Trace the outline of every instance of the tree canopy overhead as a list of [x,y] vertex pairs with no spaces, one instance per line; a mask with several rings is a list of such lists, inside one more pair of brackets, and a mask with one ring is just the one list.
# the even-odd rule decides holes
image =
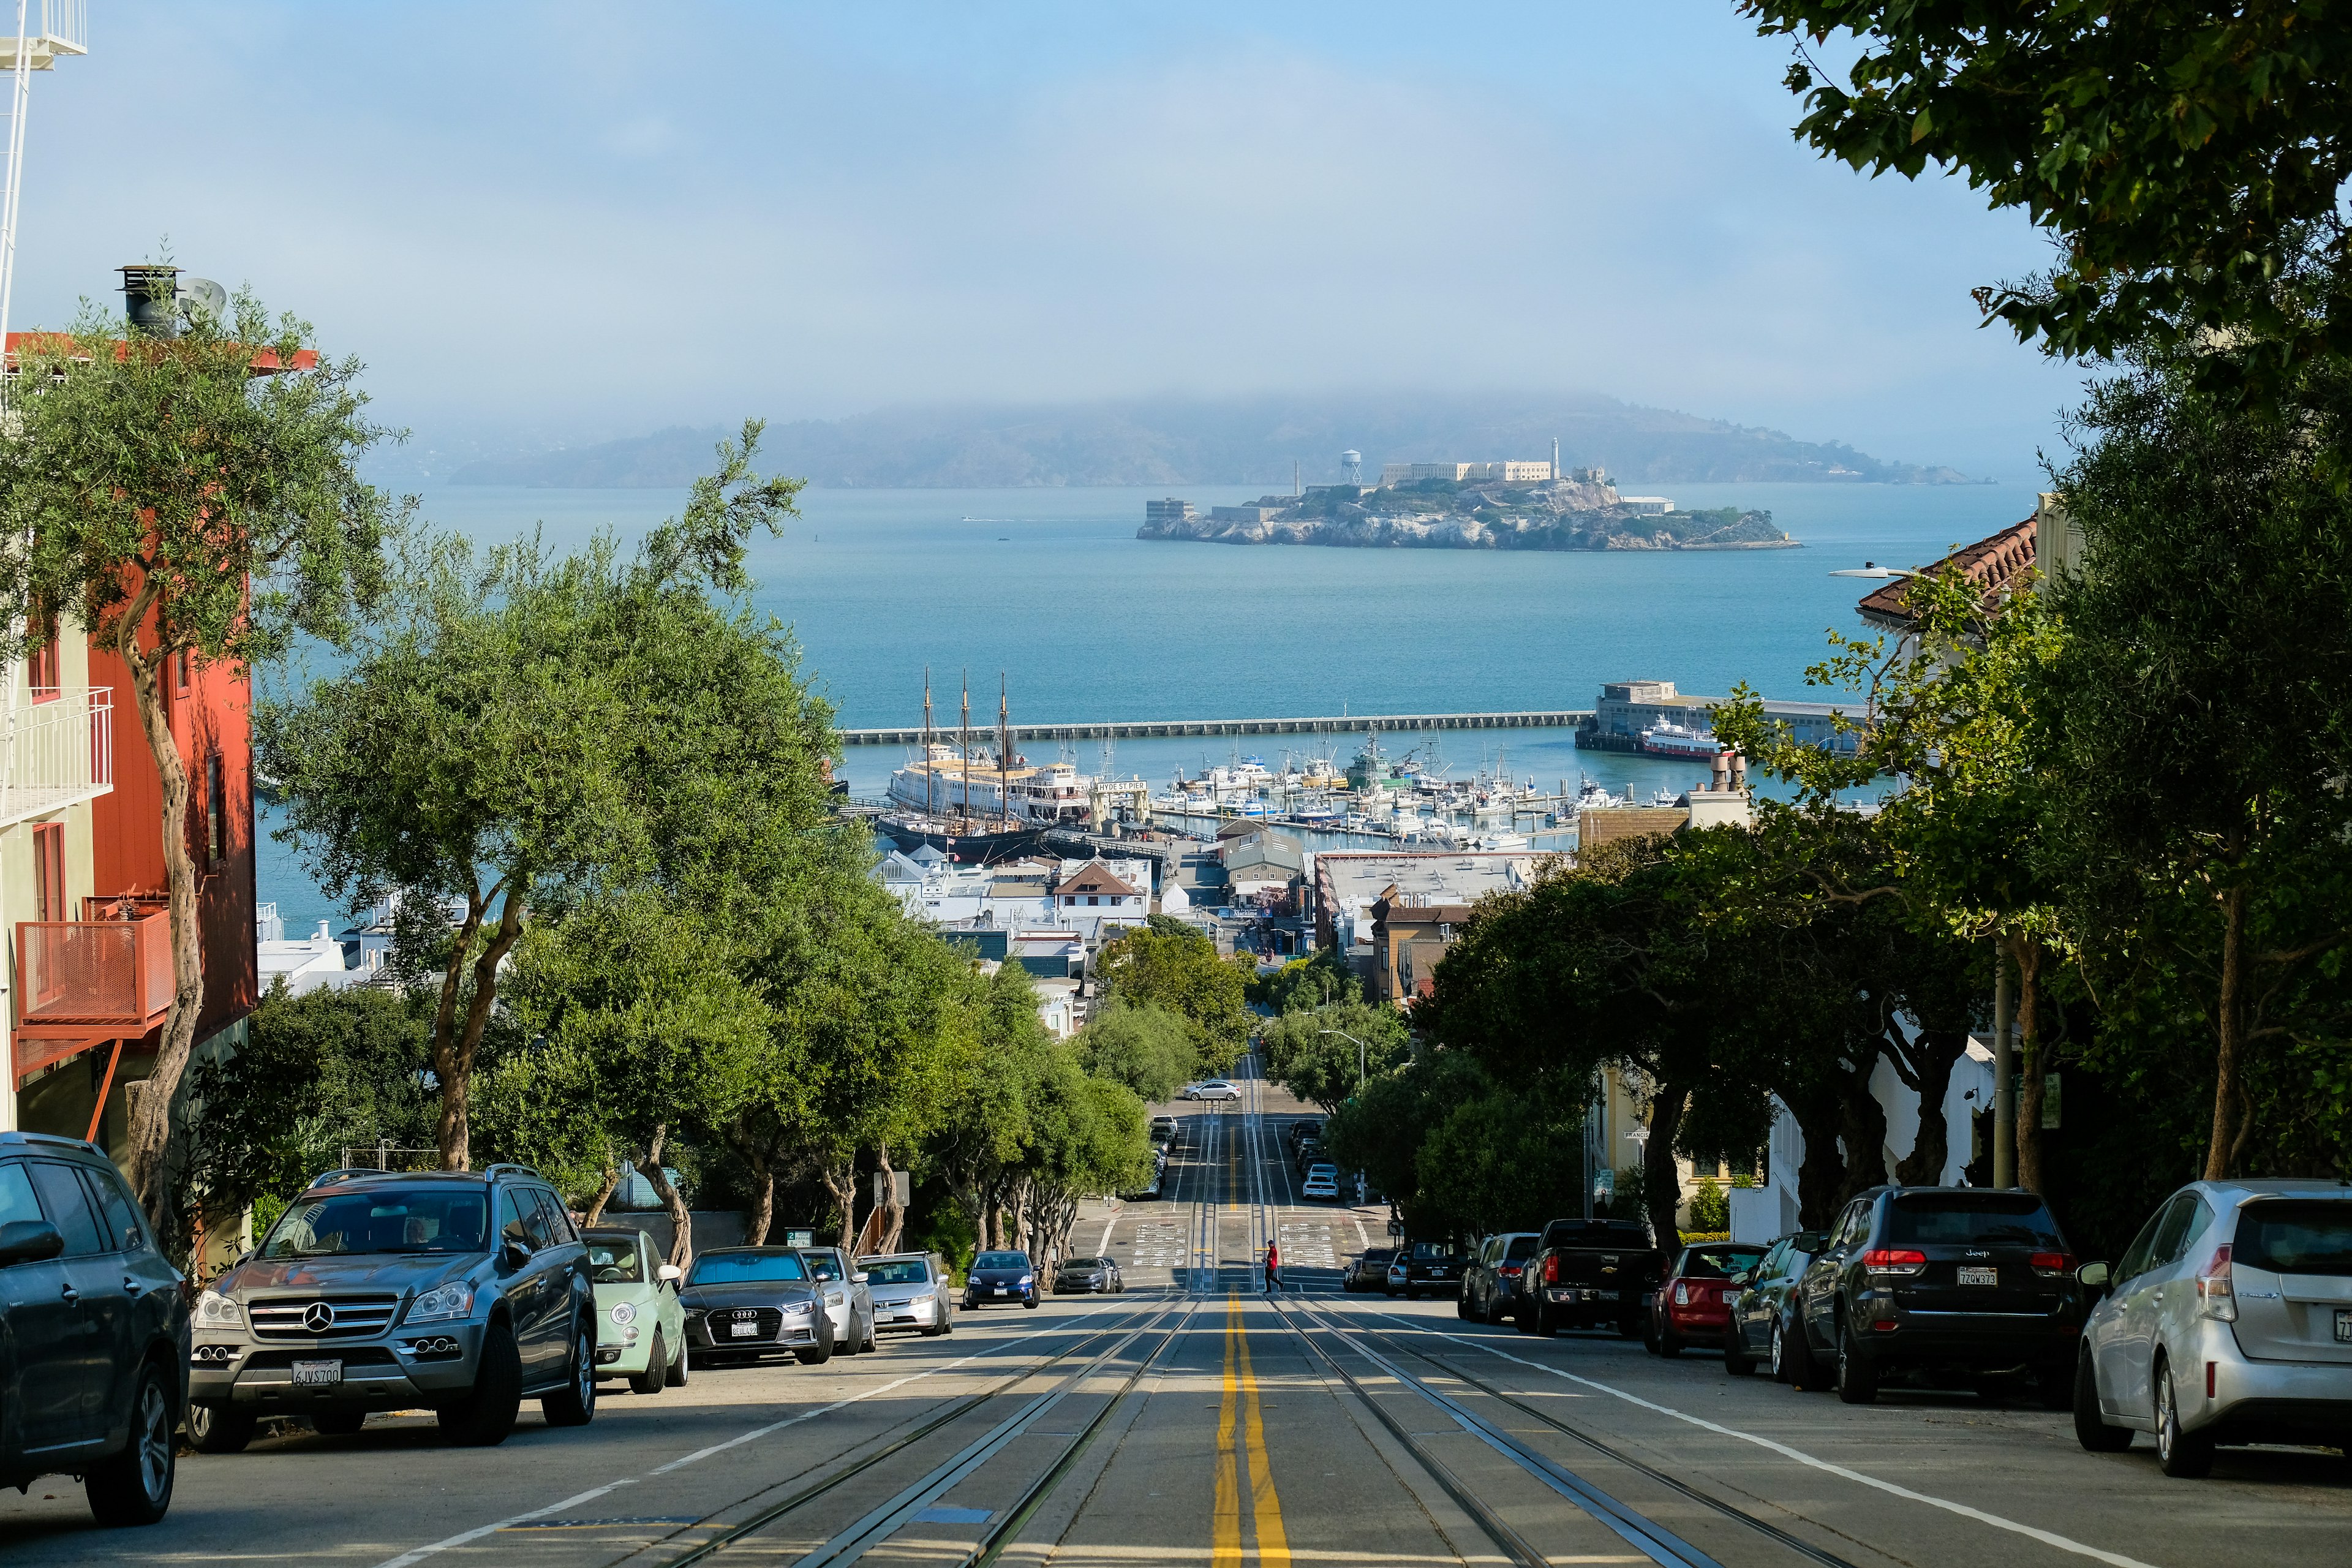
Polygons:
[[[1958,170],[1996,206],[2021,207],[2063,247],[2063,260],[2045,279],[1979,290],[1987,317],[2063,356],[2113,356],[2144,338],[2231,325],[2249,326],[2269,344],[2263,355],[2209,367],[2266,386],[2293,363],[2352,352],[2352,292],[2340,268],[2299,299],[2275,287],[2298,270],[2307,231],[2319,230],[2322,252],[2340,264],[2347,238],[2339,205],[2352,165],[2352,10],[2323,0],[2146,0],[2127,6],[2058,0],[1993,5],[1979,0],[1740,0],[1761,33],[1801,41],[1786,83],[1804,102],[1798,139],[1863,171],[1916,177],[1932,163]],[[1841,84],[1806,48],[1852,44],[1860,51]]]

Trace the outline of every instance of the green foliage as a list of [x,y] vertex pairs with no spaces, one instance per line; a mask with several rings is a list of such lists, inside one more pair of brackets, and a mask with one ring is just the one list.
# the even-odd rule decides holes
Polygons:
[[1245,984],[1245,1000],[1277,1015],[1301,1008],[1316,1008],[1333,1002],[1358,999],[1361,988],[1346,958],[1336,950],[1318,948],[1307,956],[1292,959],[1278,969],[1261,976],[1253,974]]
[[1507,1086],[1489,1083],[1477,1096],[1452,1108],[1430,1131],[1415,1155],[1416,1212],[1443,1229],[1468,1236],[1503,1230],[1539,1230],[1551,1220],[1582,1213],[1583,1120],[1580,1106],[1550,1094],[1529,1094]]
[[323,989],[293,996],[280,982],[266,994],[251,1016],[244,1048],[223,1060],[201,1059],[190,1072],[189,1186],[215,1215],[236,1212],[248,1204],[274,1212],[321,1171],[342,1164],[346,1149],[387,1141],[401,1148],[430,1144],[435,1099],[421,1080],[426,1064],[425,1023],[416,1009],[391,993],[370,989]]
[[1114,1005],[1097,1013],[1072,1041],[1081,1065],[1089,1075],[1126,1085],[1146,1103],[1166,1102],[1197,1072],[1196,1052],[1185,1020],[1157,1005],[1129,1006]]
[[760,428],[753,421],[695,490],[684,516],[654,530],[626,561],[609,534],[578,556],[556,559],[537,537],[480,553],[460,538],[422,540],[403,552],[391,611],[370,628],[349,668],[257,710],[257,755],[288,790],[286,837],[332,897],[356,899],[399,888],[462,903],[464,922],[446,950],[434,1027],[435,1067],[445,1089],[440,1142],[452,1167],[467,1163],[467,1091],[504,958],[521,936],[526,913],[559,918],[568,907],[648,885],[702,900],[716,917],[758,907],[798,837],[824,819],[829,800],[819,767],[832,747],[830,710],[798,679],[796,649],[784,627],[713,601],[711,593],[740,593],[746,535],[790,515],[798,481],[759,479],[751,468]]
[[1492,1082],[1475,1060],[1457,1051],[1435,1050],[1371,1081],[1361,1095],[1336,1110],[1326,1121],[1321,1141],[1325,1154],[1344,1170],[1362,1170],[1374,1187],[1400,1205],[1412,1234],[1434,1236],[1446,1233],[1458,1221],[1422,1193],[1419,1154],[1433,1131],[1455,1109],[1487,1093]]
[[[2154,0],[2128,6],[2066,5],[1997,7],[1954,0],[1741,0],[1761,33],[1801,40],[1787,85],[1805,102],[1798,139],[1860,170],[1916,177],[1933,164],[1960,171],[1996,206],[2021,207],[2065,250],[2063,266],[2039,284],[1979,291],[1986,314],[2061,356],[2116,356],[2146,342],[2188,342],[2210,326],[2245,325],[2263,341],[2259,353],[2200,365],[2200,377],[2262,388],[2282,384],[2297,365],[2345,353],[2352,306],[2344,274],[2308,268],[2305,230],[2318,227],[2327,255],[2342,258],[2341,194],[2352,160],[2352,37],[2341,16],[2301,0]],[[1801,47],[1851,37],[1861,48],[1842,86],[1827,78]]]
[[1697,1233],[1726,1233],[1730,1229],[1729,1203],[1724,1188],[1711,1177],[1698,1180],[1689,1199],[1688,1211],[1691,1231]]
[[1264,1026],[1259,1037],[1267,1078],[1328,1112],[1357,1093],[1360,1071],[1377,1076],[1389,1071],[1405,1058],[1410,1045],[1409,1031],[1397,1010],[1354,1001],[1350,985],[1349,999],[1307,1010],[1291,1010]]
[[1221,958],[1213,941],[1198,929],[1169,917],[1152,916],[1146,927],[1131,930],[1104,945],[1097,955],[1096,971],[1108,994],[1129,1006],[1156,1005],[1186,1020],[1202,1068],[1215,1072],[1229,1071],[1247,1045],[1252,1019],[1244,1005],[1245,986],[1255,967],[1247,954]]

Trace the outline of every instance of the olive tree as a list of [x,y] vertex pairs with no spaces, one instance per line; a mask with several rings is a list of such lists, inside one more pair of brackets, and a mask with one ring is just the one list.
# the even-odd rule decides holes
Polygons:
[[320,357],[310,325],[289,315],[272,320],[250,292],[239,292],[224,314],[192,310],[174,335],[124,336],[108,317],[88,310],[69,331],[19,338],[17,391],[0,447],[0,616],[11,654],[21,658],[46,645],[64,620],[128,669],[136,720],[161,781],[160,827],[168,889],[173,989],[154,1067],[128,1126],[127,1172],[162,1236],[178,1234],[164,1170],[172,1103],[189,1060],[206,986],[196,908],[200,878],[189,766],[171,729],[164,672],[184,659],[248,668],[280,658],[299,636],[341,642],[385,588],[382,547],[404,509],[357,474],[360,455],[394,434],[367,419],[358,360]]

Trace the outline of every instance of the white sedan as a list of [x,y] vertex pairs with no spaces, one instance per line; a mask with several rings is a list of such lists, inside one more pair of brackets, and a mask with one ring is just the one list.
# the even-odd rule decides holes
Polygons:
[[1187,1086],[1183,1092],[1183,1098],[1195,1100],[1231,1100],[1239,1099],[1239,1091],[1236,1086],[1226,1080],[1209,1080]]
[[1318,1171],[1307,1174],[1301,1189],[1303,1196],[1308,1199],[1336,1200],[1338,1196],[1337,1176],[1330,1172]]

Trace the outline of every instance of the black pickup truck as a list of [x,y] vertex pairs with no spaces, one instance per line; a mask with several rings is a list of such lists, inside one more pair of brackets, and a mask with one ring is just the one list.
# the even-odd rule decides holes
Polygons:
[[1663,1280],[1665,1259],[1643,1224],[1623,1221],[1565,1219],[1553,1221],[1544,1230],[1536,1253],[1524,1266],[1513,1317],[1521,1331],[1549,1337],[1567,1328],[1614,1325],[1621,1335],[1633,1337],[1641,1331],[1644,1295]]

